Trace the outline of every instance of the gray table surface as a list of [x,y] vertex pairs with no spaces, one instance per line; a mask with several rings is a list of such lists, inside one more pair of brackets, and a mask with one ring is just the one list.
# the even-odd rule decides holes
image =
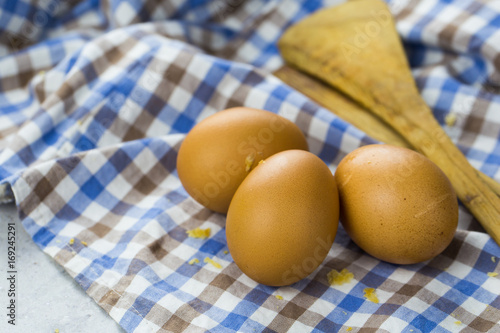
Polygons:
[[[122,328],[101,308],[84,291],[53,259],[41,251],[26,232],[19,221],[15,204],[0,205],[0,332],[54,332],[58,329],[60,333],[71,332],[104,332],[108,333],[123,332]],[[16,275],[17,279],[16,292],[16,326],[8,325],[7,308],[9,301],[8,293],[10,288],[7,258],[7,226],[9,221],[15,221],[16,241]]]

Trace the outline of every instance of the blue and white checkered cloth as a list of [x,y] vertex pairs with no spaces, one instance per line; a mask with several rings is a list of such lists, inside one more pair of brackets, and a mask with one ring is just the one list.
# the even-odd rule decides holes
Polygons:
[[[499,273],[500,249],[462,206],[460,210],[460,227],[451,245],[439,256],[427,262],[408,266],[391,265],[364,254],[348,237],[341,227],[326,260],[313,274],[292,286],[277,288],[260,285],[245,276],[232,261],[225,239],[225,217],[201,207],[183,189],[176,173],[176,153],[186,133],[200,120],[225,108],[241,105],[273,111],[295,122],[306,135],[310,149],[334,169],[344,155],[363,144],[376,142],[365,134],[278,80],[271,73],[283,64],[275,43],[289,25],[324,7],[337,5],[340,1],[266,1],[220,0],[216,1],[70,0],[0,1],[0,176],[3,201],[16,200],[23,226],[42,250],[56,260],[108,314],[128,332],[208,331],[217,332],[339,332],[500,332],[500,278],[489,273]],[[426,0],[389,2],[421,93],[441,124],[475,167],[500,182],[500,2]],[[352,283],[331,287],[326,279],[329,270],[346,268],[355,275]],[[213,230],[209,239],[187,238],[186,230],[199,227]],[[380,302],[376,305],[362,296],[364,287],[375,288]],[[447,113],[455,113],[458,119],[452,127],[444,124]],[[203,263],[206,256],[218,262],[222,268]],[[195,257],[201,262],[189,264]]]

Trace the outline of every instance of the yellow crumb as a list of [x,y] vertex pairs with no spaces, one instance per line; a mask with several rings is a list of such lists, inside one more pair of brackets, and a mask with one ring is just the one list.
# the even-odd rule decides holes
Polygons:
[[456,325],[461,325],[462,323],[462,322],[458,320],[454,322]]
[[486,274],[490,277],[494,277],[498,276],[498,273],[494,272],[489,272]]
[[496,257],[492,256],[491,259],[491,260],[494,264],[496,261]]
[[457,117],[456,113],[448,113],[445,117],[445,122],[447,126],[451,127],[456,124]]
[[455,318],[457,316],[453,313],[449,315],[451,315],[451,316]]
[[56,240],[56,243],[61,243],[61,240]]
[[344,315],[347,315],[347,312],[343,311],[342,311]]
[[55,329],[54,332],[55,333],[59,333],[59,329]]
[[81,241],[81,244],[85,246],[88,246],[87,242],[83,241]]
[[248,155],[245,160],[245,171],[248,172],[252,169],[253,164],[255,160],[255,154],[253,153],[249,155]]
[[74,238],[71,238],[69,241],[69,245],[73,245],[74,243]]
[[230,253],[226,250],[222,253],[226,254]]
[[196,264],[194,263],[198,263],[200,262],[199,259],[195,258],[191,259],[188,263],[191,265]]
[[328,281],[330,285],[341,285],[345,283],[349,283],[353,279],[354,275],[345,268],[339,272],[334,269],[327,274]]
[[260,160],[258,164],[259,165],[266,163],[265,162],[265,160]]
[[283,300],[283,297],[279,295],[275,295],[276,299],[281,300]]
[[204,239],[209,237],[211,232],[211,230],[210,228],[202,229],[198,227],[196,228],[191,230],[187,230],[186,233],[187,233],[189,237],[196,238],[200,238]]
[[350,327],[349,327],[345,330],[348,331],[350,331],[354,328]]
[[364,292],[364,297],[368,300],[374,303],[379,303],[379,301],[374,288],[366,288],[362,291]]
[[218,263],[211,259],[207,257],[204,259],[204,263],[209,263],[213,265],[214,267],[219,269],[223,267]]
[[45,70],[41,70],[38,74],[41,76],[44,76],[46,74]]

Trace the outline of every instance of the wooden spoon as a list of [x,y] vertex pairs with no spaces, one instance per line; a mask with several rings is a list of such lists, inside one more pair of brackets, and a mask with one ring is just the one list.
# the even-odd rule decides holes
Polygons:
[[437,164],[449,178],[461,200],[496,242],[500,245],[500,198],[496,195],[445,133],[420,95],[413,78],[391,14],[385,3],[380,0],[354,0],[331,8],[320,10],[288,29],[279,41],[279,47],[284,60],[295,67],[321,80],[352,98],[365,108],[370,110],[402,136],[412,146]]

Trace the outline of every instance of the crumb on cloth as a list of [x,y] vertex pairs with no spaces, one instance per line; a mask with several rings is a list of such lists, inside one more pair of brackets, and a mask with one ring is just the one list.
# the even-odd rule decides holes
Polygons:
[[218,263],[208,257],[207,256],[204,260],[204,263],[208,263],[214,266],[214,267],[219,269],[223,267]]
[[450,113],[448,113],[445,117],[445,122],[448,127],[450,127],[454,126],[457,120],[457,114],[452,112]]
[[328,281],[330,285],[340,285],[351,282],[351,281],[354,277],[353,273],[352,273],[345,268],[338,272],[338,271],[334,269],[330,271],[327,275]]
[[374,303],[379,303],[378,296],[377,298],[376,292],[374,288],[366,288],[362,291],[364,292],[364,297],[368,300]]
[[189,230],[186,231],[189,237],[196,238],[200,238],[204,239],[209,237],[211,232],[211,230],[210,228],[202,229],[198,227],[197,228]]
[[192,259],[188,262],[190,264],[188,265],[193,265],[193,264],[201,262],[198,260],[200,259],[194,258]]

